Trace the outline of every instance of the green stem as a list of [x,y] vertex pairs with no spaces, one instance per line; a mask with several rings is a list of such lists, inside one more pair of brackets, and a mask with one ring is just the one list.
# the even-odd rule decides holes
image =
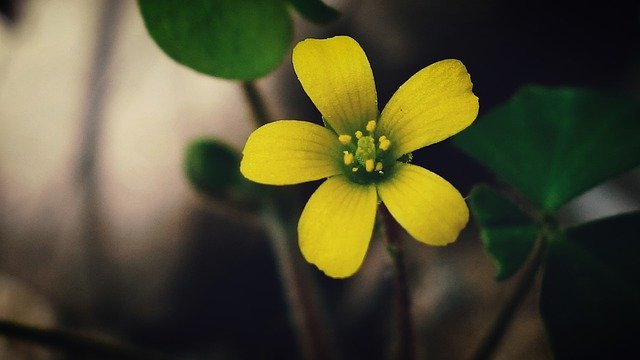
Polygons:
[[398,224],[383,204],[381,204],[379,209],[381,218],[386,234],[387,249],[392,259],[394,266],[394,272],[396,337],[393,353],[393,358],[399,360],[406,360],[415,359],[415,338],[411,312],[411,303],[409,292],[403,248]]
[[[305,359],[310,360],[317,360],[331,358],[323,319],[319,310],[319,302],[314,290],[314,284],[309,275],[302,267],[300,257],[296,255],[294,241],[296,234],[288,231],[287,223],[291,213],[291,207],[283,208],[282,204],[290,204],[299,197],[294,189],[282,190],[267,199],[261,213],[261,217],[274,252],[280,276],[295,332],[298,337],[299,345]],[[269,122],[270,118],[266,110],[265,102],[258,89],[253,82],[243,82],[242,87],[257,126],[261,126]]]
[[532,288],[541,265],[544,252],[546,245],[547,237],[544,234],[537,239],[533,252],[533,254],[521,278],[512,294],[499,313],[490,330],[477,350],[471,359],[478,360],[485,360],[490,358],[497,348],[504,336],[516,312]]
[[46,329],[20,324],[6,320],[0,320],[0,334],[10,338],[36,343],[39,345],[47,346],[63,351],[67,354],[76,356],[106,359],[138,359],[142,360],[149,359],[154,359],[159,360],[168,358],[160,354],[148,351],[132,346],[82,335],[67,331],[56,329]]

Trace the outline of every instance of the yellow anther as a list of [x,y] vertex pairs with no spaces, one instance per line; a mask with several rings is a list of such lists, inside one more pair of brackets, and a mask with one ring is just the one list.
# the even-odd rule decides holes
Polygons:
[[381,171],[383,169],[383,165],[382,162],[377,162],[375,167],[375,171]]
[[371,133],[375,130],[376,126],[376,121],[374,120],[369,120],[366,126],[366,130]]
[[350,143],[352,138],[350,135],[343,134],[338,136],[339,141],[343,144],[346,145]]
[[357,172],[358,171],[358,167],[353,167],[352,170],[352,172]]
[[391,141],[385,138],[385,139],[380,141],[379,148],[383,151],[384,151],[388,150],[391,144]]
[[355,132],[355,135],[357,139],[358,139],[362,138],[363,134],[362,132],[358,130],[358,131]]
[[344,164],[348,166],[352,164],[354,160],[354,155],[351,153],[347,151],[343,151],[344,154],[343,158]]
[[365,170],[368,172],[372,172],[374,169],[374,160],[372,159],[367,159],[365,162]]

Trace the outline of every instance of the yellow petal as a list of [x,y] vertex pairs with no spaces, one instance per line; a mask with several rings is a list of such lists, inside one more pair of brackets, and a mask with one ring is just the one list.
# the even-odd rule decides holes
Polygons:
[[295,46],[292,57],[294,69],[305,91],[330,126],[340,134],[352,134],[378,115],[376,91],[372,71],[365,53],[356,41],[346,36],[337,36],[329,39],[306,39]]
[[336,278],[342,278],[350,276],[358,270],[362,263],[371,239],[377,206],[377,197],[374,185],[359,185],[351,182],[342,175],[330,178],[321,185],[310,198],[304,209],[298,224],[299,244],[302,254],[307,261],[315,265],[329,276]]
[[414,75],[400,87],[383,110],[379,122],[379,133],[387,136],[392,142],[391,149],[396,158],[423,147],[443,140],[457,133],[467,127],[475,120],[479,110],[478,98],[472,93],[472,83],[465,67],[459,60],[442,60],[426,67]]
[[337,136],[331,131],[326,128],[309,122],[292,120],[280,120],[260,127],[251,134],[244,147],[240,170],[246,178],[259,183],[274,185],[283,185],[300,183],[325,178],[340,173],[339,165],[342,161],[342,154]]
[[456,240],[460,232],[468,222],[468,209],[460,193],[448,182],[436,174],[418,166],[401,163],[397,163],[394,168],[394,172],[388,180],[378,185],[378,194],[390,212],[400,225],[406,229],[409,234],[418,240],[427,244],[439,246],[448,244]]

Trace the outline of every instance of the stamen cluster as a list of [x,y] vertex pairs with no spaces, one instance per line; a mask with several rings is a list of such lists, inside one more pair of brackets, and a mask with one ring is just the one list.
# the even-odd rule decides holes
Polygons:
[[355,182],[366,184],[381,179],[390,168],[393,163],[393,159],[389,159],[388,152],[392,142],[384,135],[376,137],[376,120],[371,120],[366,123],[365,132],[358,130],[352,135],[346,134],[339,135],[338,139],[344,146],[342,151],[343,155],[343,164],[345,168],[345,174]]

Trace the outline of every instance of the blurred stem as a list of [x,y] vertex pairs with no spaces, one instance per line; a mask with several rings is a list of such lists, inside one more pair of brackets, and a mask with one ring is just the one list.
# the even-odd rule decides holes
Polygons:
[[269,122],[269,118],[268,113],[266,109],[265,103],[258,89],[253,81],[247,81],[242,83],[242,88],[244,92],[246,98],[250,105],[253,117],[258,127],[264,125]]
[[[290,314],[303,356],[308,360],[317,360],[330,358],[327,336],[319,308],[319,301],[315,293],[314,283],[309,275],[303,268],[300,260],[295,253],[294,239],[296,235],[295,230],[289,231],[293,227],[289,221],[294,212],[291,205],[298,199],[296,189],[280,189],[266,200],[262,210],[261,217],[264,224],[276,258],[285,297],[289,307]],[[250,106],[255,122],[258,127],[268,123],[270,118],[267,112],[264,100],[254,82],[242,82],[242,88]]]
[[404,360],[415,359],[415,338],[411,312],[411,303],[409,292],[403,248],[399,226],[384,204],[380,204],[379,212],[384,228],[387,245],[387,249],[392,259],[394,266],[394,272],[396,331],[396,337],[393,352],[394,359],[399,360]]
[[547,231],[543,231],[543,235],[539,236],[534,248],[533,253],[514,291],[500,311],[498,316],[480,346],[474,354],[472,360],[482,360],[489,359],[494,353],[504,336],[516,312],[530,291],[535,282],[536,276],[539,271],[548,237]]
[[39,345],[46,346],[64,351],[68,355],[105,359],[138,359],[142,360],[149,359],[155,359],[160,360],[169,358],[159,354],[128,345],[81,335],[67,331],[56,329],[47,329],[21,324],[6,320],[0,320],[0,334],[10,338],[37,343]]
[[[84,315],[85,319],[113,308],[112,299],[117,286],[117,282],[114,276],[113,265],[109,257],[104,235],[104,222],[102,218],[99,185],[98,163],[104,123],[104,107],[108,93],[110,69],[118,27],[124,12],[124,1],[120,0],[112,1],[104,0],[101,5],[100,19],[98,27],[90,75],[88,79],[87,90],[86,108],[84,109],[82,135],[77,162],[77,179],[81,198],[82,224],[80,236],[84,243],[86,260],[87,292],[91,298],[84,302]],[[74,309],[74,316],[78,316],[78,309]],[[115,319],[107,314],[109,320]]]
[[275,254],[283,287],[296,333],[305,359],[310,360],[318,360],[331,358],[326,340],[327,336],[324,330],[323,321],[318,310],[318,302],[313,289],[313,285],[307,273],[302,269],[299,261],[295,256],[291,236],[282,220],[282,213],[276,207],[277,199],[269,199],[263,210],[262,217]]

